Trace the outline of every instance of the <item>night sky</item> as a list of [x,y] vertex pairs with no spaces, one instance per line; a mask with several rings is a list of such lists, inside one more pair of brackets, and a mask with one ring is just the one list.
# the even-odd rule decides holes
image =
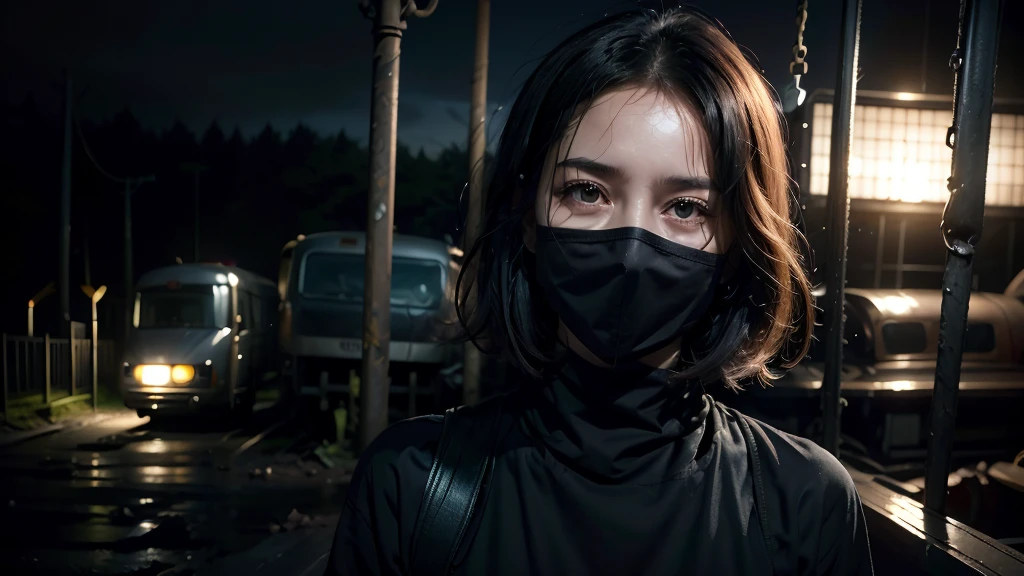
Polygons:
[[[78,104],[83,114],[97,121],[129,106],[147,127],[166,128],[178,118],[200,134],[215,117],[226,131],[238,125],[244,134],[253,135],[269,122],[284,130],[302,121],[318,132],[334,133],[340,129],[364,141],[368,132],[371,49],[370,23],[361,16],[355,0],[313,0],[289,3],[265,0],[60,2],[7,2],[0,17],[5,104],[15,106],[31,94],[46,109],[58,114],[62,66],[71,66],[77,92],[87,89]],[[428,154],[453,143],[464,145],[474,38],[475,0],[441,0],[434,16],[410,21],[404,40],[401,66],[399,139],[416,149],[423,147]],[[608,12],[637,3],[596,0],[493,0],[488,98],[492,110],[510,103],[538,58],[570,32]],[[874,90],[921,91],[926,0],[865,0],[863,11],[860,88]],[[721,19],[737,40],[755,52],[770,81],[781,91],[788,78],[787,69],[796,32],[794,0],[707,0],[694,3]],[[805,39],[810,70],[803,83],[806,88],[830,87],[835,78],[841,0],[811,1]],[[927,91],[951,94],[951,78],[945,65],[955,43],[958,0],[930,0]],[[1005,10],[997,80],[997,97],[1024,98],[1020,58],[1024,44],[1012,31],[1022,29],[1022,2],[1011,0]],[[491,125],[492,140],[501,119],[499,111]]]

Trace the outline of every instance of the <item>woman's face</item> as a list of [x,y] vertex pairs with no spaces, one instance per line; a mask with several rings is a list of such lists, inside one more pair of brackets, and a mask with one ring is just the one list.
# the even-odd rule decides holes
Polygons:
[[[599,98],[583,115],[576,130],[570,128],[557,149],[550,152],[543,171],[534,214],[536,222],[555,227],[596,230],[629,227],[641,228],[679,244],[713,253],[725,253],[733,239],[733,227],[720,204],[720,193],[714,189],[707,166],[711,165],[710,148],[705,130],[688,105],[650,90],[627,89],[611,92]],[[677,340],[641,360],[647,364],[667,368],[674,365],[682,344]],[[604,365],[560,321],[559,334],[564,343],[593,364]],[[532,251],[535,238],[532,222],[525,222],[524,239]]]
[[679,244],[713,253],[724,253],[732,241],[732,226],[721,210],[718,191],[713,189],[708,168],[711,158],[706,133],[689,105],[651,90],[624,89],[601,96],[583,115],[576,130],[570,128],[558,147],[549,154],[542,175],[536,201],[536,222],[553,227],[596,230],[637,226]]

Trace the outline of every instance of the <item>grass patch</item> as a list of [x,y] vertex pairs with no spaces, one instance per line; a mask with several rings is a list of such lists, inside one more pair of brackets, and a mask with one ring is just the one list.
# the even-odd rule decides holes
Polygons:
[[276,388],[268,388],[258,389],[256,392],[256,402],[277,402],[280,398],[281,392],[280,388],[274,387]]
[[[39,393],[10,399],[8,413],[4,415],[4,423],[17,429],[28,430],[83,416],[92,412],[92,403],[91,398],[57,405],[52,407],[43,403],[43,394]],[[117,393],[104,387],[100,387],[97,396],[97,406],[98,410],[123,408],[122,397]],[[67,393],[60,396],[51,395],[51,403],[67,397]]]

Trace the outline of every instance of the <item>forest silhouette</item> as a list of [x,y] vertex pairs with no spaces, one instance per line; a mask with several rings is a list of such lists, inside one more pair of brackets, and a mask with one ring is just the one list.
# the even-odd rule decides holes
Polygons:
[[[116,302],[123,298],[124,185],[108,179],[98,168],[116,177],[156,176],[156,183],[142,185],[132,197],[132,225],[134,278],[151,269],[193,259],[195,176],[182,165],[198,162],[207,168],[199,177],[200,261],[227,261],[275,280],[281,247],[298,235],[330,230],[365,230],[369,151],[344,131],[326,138],[302,124],[283,130],[268,124],[256,137],[244,138],[237,128],[228,133],[215,121],[199,135],[178,121],[166,130],[147,130],[127,108],[105,121],[73,123],[71,297],[73,320],[87,321],[88,301],[77,287],[88,283],[108,286],[108,297],[101,304],[101,330],[106,326],[116,331]],[[25,334],[25,305],[46,284],[58,281],[59,202],[64,122],[43,112],[31,98],[18,107],[6,110],[0,141],[0,209],[4,242],[4,304],[0,314],[0,329],[11,334]],[[447,233],[458,241],[460,211],[457,206],[467,178],[468,158],[465,147],[451,146],[432,159],[399,143],[396,164],[395,225],[398,232],[442,239]],[[36,308],[36,333],[58,331],[59,299],[51,295]]]

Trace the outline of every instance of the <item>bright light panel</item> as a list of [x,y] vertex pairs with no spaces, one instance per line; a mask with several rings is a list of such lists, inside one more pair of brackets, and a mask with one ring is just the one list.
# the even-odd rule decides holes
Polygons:
[[171,367],[164,365],[143,365],[141,368],[141,376],[140,380],[143,385],[160,386],[168,384],[171,378]]
[[[853,140],[850,163],[850,180],[849,197],[854,198],[946,203],[949,195],[946,185],[951,170],[952,150],[945,146],[945,136],[952,119],[950,110],[931,110],[859,105],[855,109]],[[987,175],[986,205],[1024,206],[1024,115],[993,114]],[[813,111],[810,193],[825,196],[828,188],[832,103],[815,103]]]

